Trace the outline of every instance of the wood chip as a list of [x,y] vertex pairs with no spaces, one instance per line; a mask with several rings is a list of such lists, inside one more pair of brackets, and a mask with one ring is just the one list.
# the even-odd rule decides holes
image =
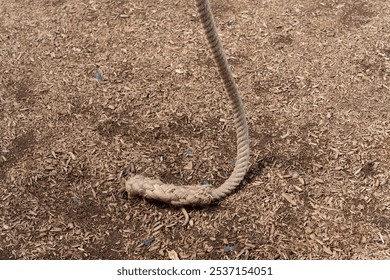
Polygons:
[[168,255],[169,259],[174,260],[179,260],[179,258],[177,252],[173,250],[167,250]]
[[297,206],[297,203],[290,197],[291,196],[285,193],[283,193],[282,196],[284,198],[292,205],[295,206]]

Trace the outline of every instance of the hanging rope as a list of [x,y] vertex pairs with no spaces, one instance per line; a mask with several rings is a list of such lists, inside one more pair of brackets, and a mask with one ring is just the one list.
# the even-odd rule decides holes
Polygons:
[[233,109],[235,127],[237,136],[237,158],[235,167],[230,177],[218,188],[213,188],[209,185],[200,185],[178,186],[170,184],[165,184],[157,179],[152,179],[139,175],[131,176],[125,183],[125,187],[120,190],[123,192],[127,192],[129,196],[138,195],[150,199],[162,201],[176,206],[191,205],[206,205],[230,195],[240,183],[245,176],[249,163],[249,143],[248,130],[243,105],[238,93],[238,89],[227,61],[216,27],[213,15],[210,7],[209,0],[196,0],[196,4],[199,16],[211,51],[226,90]]

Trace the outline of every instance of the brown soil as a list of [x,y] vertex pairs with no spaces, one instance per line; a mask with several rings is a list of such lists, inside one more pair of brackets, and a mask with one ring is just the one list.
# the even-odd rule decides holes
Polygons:
[[251,141],[251,168],[237,192],[215,205],[203,208],[187,208],[190,218],[189,224],[183,227],[184,215],[180,209],[139,198],[124,199],[118,192],[130,164],[135,163],[138,173],[159,178],[166,182],[178,184],[198,183],[204,180],[217,186],[231,173],[235,155],[235,139],[230,108],[206,44],[192,1],[164,1],[138,0],[122,1],[34,0],[0,1],[0,259],[168,259],[177,256],[181,259],[390,259],[390,2],[385,0],[221,1],[212,1],[217,23],[247,111]]

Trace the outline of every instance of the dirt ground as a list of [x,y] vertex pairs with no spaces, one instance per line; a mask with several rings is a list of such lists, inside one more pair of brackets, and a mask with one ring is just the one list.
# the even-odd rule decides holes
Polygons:
[[0,259],[379,259],[390,259],[390,0],[308,0],[254,1],[212,0],[212,6],[223,42],[246,108],[251,138],[251,167],[242,185],[234,194],[214,205],[203,208],[186,207],[190,220],[185,227],[182,209],[136,197],[125,198],[118,192],[132,162],[138,173],[176,184],[193,184],[207,181],[215,186],[221,184],[232,171],[235,155],[235,135],[228,101],[205,41],[193,1],[131,0],[35,0],[0,1]]

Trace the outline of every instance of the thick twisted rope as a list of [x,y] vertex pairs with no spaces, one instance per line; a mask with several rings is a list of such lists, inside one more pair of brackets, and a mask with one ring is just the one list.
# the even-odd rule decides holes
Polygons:
[[152,179],[139,175],[131,176],[125,183],[125,187],[121,189],[129,195],[139,195],[149,199],[159,200],[176,206],[191,205],[205,205],[221,199],[231,194],[244,178],[249,164],[249,143],[248,130],[243,106],[237,88],[236,84],[226,58],[216,27],[213,15],[208,0],[196,0],[196,4],[199,16],[210,48],[226,90],[233,109],[235,126],[237,137],[237,158],[234,170],[229,178],[218,188],[213,188],[209,185],[200,185],[178,186],[170,184],[165,184],[157,179]]

